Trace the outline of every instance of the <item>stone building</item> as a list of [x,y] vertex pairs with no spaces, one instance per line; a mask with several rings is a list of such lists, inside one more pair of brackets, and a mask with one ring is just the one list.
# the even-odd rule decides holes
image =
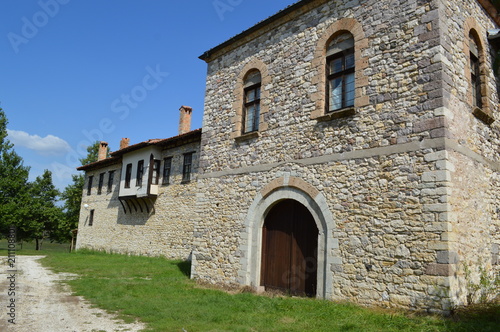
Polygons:
[[196,198],[196,179],[200,149],[201,129],[190,131],[191,108],[184,106],[180,108],[181,114],[178,136],[166,139],[153,139],[130,146],[128,138],[122,139],[119,150],[112,152],[110,158],[106,158],[107,143],[102,142],[98,161],[78,168],[86,173],[76,248],[85,248],[140,255],[160,255],[175,259],[188,259],[192,250],[192,236],[197,215],[192,205]]
[[[256,289],[269,288],[328,299],[447,313],[453,306],[479,300],[481,293],[472,286],[499,276],[500,213],[500,137],[497,83],[492,66],[500,20],[496,11],[488,0],[426,0],[356,1],[302,0],[203,54],[200,58],[208,63],[203,129],[196,160],[196,184],[181,194],[196,196],[196,209],[191,209],[181,232],[191,233],[183,248],[186,255],[191,247],[192,277],[215,283],[249,285]],[[152,213],[139,226],[154,232],[131,235],[136,228],[124,226],[137,220],[130,213],[122,226],[114,216],[120,212],[119,192],[107,202],[101,199],[99,211],[117,210],[104,224],[118,243],[128,242],[127,251],[175,256],[162,232],[176,231],[161,224],[182,218],[161,205],[170,203],[170,195],[158,196]],[[89,213],[82,209],[79,238],[80,247],[90,246],[110,250],[125,250],[103,242],[102,233],[86,233],[85,221]],[[129,150],[118,150],[112,157],[81,169],[94,176],[103,171],[122,168]],[[157,251],[145,251],[148,241],[166,244]],[[147,147],[165,149],[156,142]],[[84,196],[84,205],[92,200]]]

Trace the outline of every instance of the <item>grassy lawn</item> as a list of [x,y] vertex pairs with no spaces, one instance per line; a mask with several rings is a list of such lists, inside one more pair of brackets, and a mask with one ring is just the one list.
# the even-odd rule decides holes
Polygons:
[[132,319],[136,317],[147,324],[150,331],[342,331],[497,331],[500,324],[500,311],[498,307],[489,312],[484,310],[462,315],[459,319],[447,319],[430,316],[421,316],[378,310],[372,310],[348,304],[338,304],[328,301],[300,298],[259,296],[248,293],[230,294],[219,290],[203,288],[188,278],[189,263],[177,261],[169,261],[162,258],[138,257],[90,252],[64,253],[53,251],[41,262],[56,271],[77,273],[81,276],[79,279],[68,281],[77,295],[82,295],[99,307],[119,313],[125,318]]
[[[51,244],[49,240],[45,240],[42,245],[42,247],[40,251],[35,250],[36,245],[34,241],[30,242],[24,242],[16,244],[16,255],[45,255],[49,253],[58,252],[69,252],[70,245],[69,243],[63,244],[56,243],[52,243]],[[8,244],[7,239],[0,239],[0,256],[6,256],[8,253]]]

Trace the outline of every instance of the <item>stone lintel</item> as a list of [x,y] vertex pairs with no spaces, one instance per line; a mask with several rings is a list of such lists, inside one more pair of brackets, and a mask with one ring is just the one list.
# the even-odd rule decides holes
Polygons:
[[432,263],[426,266],[425,274],[435,276],[453,276],[455,272],[455,265],[453,264],[448,264]]
[[315,198],[320,193],[315,187],[301,179],[296,177],[290,177],[287,179],[283,176],[272,181],[263,188],[261,192],[262,197],[266,197],[273,191],[279,188],[284,187],[291,187],[296,188],[303,191],[308,194],[311,198]]
[[437,251],[437,263],[442,264],[457,264],[459,261],[459,257],[457,253],[452,251],[442,250],[444,251]]

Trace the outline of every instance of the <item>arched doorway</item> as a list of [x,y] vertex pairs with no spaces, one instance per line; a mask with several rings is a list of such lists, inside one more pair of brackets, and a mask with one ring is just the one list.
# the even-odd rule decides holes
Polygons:
[[285,199],[274,205],[266,216],[263,228],[262,247],[261,285],[268,289],[277,289],[296,295],[316,296],[317,286],[317,277],[318,229],[313,217],[306,207],[297,201],[290,199]]

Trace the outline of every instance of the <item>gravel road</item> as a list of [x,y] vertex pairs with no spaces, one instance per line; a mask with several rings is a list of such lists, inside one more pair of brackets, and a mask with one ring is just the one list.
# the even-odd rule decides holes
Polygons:
[[[10,272],[6,257],[0,257],[0,331],[25,332],[48,332],[71,331],[79,332],[94,331],[139,331],[145,327],[142,323],[126,324],[122,321],[100,309],[93,308],[81,297],[71,295],[69,287],[59,282],[76,276],[63,273],[54,273],[42,266],[38,261],[42,256],[16,256],[15,267],[18,271],[14,273]],[[12,318],[13,313],[15,317],[15,325],[9,322]],[[15,308],[12,308],[11,299],[14,299]]]

